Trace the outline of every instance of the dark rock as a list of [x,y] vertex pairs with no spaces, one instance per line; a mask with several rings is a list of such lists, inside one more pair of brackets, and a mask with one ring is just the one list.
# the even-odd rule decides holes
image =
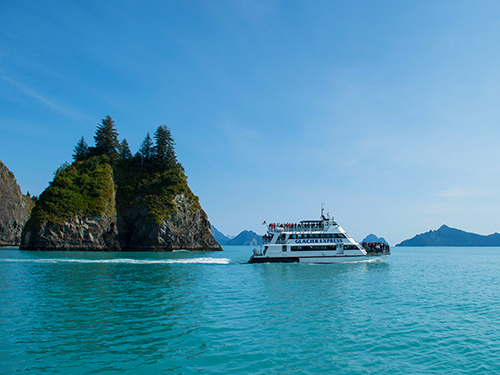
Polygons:
[[21,193],[21,190],[17,183],[13,173],[9,171],[7,167],[0,161],[0,246],[16,246],[20,244],[21,234],[24,227],[30,216],[31,210],[34,205],[33,199]]
[[109,202],[105,202],[107,207],[112,207],[110,213],[105,213],[99,216],[87,217],[77,215],[60,223],[44,222],[40,225],[27,225],[22,237],[21,250],[59,250],[82,251],[171,251],[180,249],[191,250],[223,250],[212,235],[209,222],[206,213],[198,206],[193,207],[186,195],[183,193],[175,196],[174,201],[176,208],[167,220],[163,220],[158,223],[153,220],[145,207],[139,205],[115,208],[115,203],[116,194],[112,194]]
[[46,222],[40,226],[35,226],[28,230],[23,235],[23,239],[21,249],[28,250],[56,250],[79,251],[89,250],[96,251],[112,251],[121,250],[117,240],[117,235],[116,216],[109,216],[104,214],[100,216],[84,218],[80,216],[76,216],[70,220],[57,224]]
[[223,250],[212,235],[210,223],[206,214],[201,208],[194,207],[184,193],[175,196],[174,201],[176,209],[169,218],[158,223],[152,220],[146,208],[139,206],[124,209],[119,215],[119,241],[122,249],[133,251],[169,251],[182,249],[187,250]]

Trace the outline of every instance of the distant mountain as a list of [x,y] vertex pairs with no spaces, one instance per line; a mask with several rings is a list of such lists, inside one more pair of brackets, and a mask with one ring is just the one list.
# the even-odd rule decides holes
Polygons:
[[434,231],[432,230],[428,232],[417,235],[410,239],[404,241],[395,246],[500,246],[500,234],[496,233],[486,236],[468,232],[442,225],[438,230]]
[[380,242],[388,244],[388,242],[382,237],[377,237],[377,236],[373,234],[370,234],[361,241],[361,243],[364,242]]
[[220,244],[218,245],[227,245],[228,243],[231,239],[219,231],[217,229],[214,225],[211,225],[212,234],[217,242]]
[[258,235],[254,232],[252,231],[244,230],[234,238],[230,240],[227,244],[230,245],[239,245],[256,246],[261,244],[262,242],[262,237]]
[[262,242],[262,237],[254,232],[246,230],[243,231],[235,237],[229,237],[225,235],[219,231],[212,225],[212,233],[217,242],[221,245],[236,245],[255,246],[259,246]]

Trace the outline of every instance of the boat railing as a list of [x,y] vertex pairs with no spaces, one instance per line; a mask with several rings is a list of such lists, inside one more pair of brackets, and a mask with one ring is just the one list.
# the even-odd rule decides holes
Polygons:
[[324,225],[317,225],[307,226],[303,225],[281,226],[270,226],[272,225],[268,226],[268,232],[276,232],[280,233],[287,232],[307,232],[322,231],[324,230],[326,226]]

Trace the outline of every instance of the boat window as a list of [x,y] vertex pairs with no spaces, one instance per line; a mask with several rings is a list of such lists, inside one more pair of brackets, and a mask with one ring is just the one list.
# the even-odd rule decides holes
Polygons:
[[329,245],[331,246],[293,246],[291,247],[291,251],[318,251],[331,250],[335,250],[337,246],[333,245]]
[[349,250],[356,250],[359,248],[355,245],[344,245],[344,249]]

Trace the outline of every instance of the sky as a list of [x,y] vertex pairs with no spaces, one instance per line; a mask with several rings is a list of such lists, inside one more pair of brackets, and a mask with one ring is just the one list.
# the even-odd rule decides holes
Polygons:
[[45,1],[3,0],[0,5],[0,160],[13,172],[23,192],[38,196],[53,178],[54,171],[65,162],[71,162],[74,147],[82,135],[91,146],[97,125],[109,114],[114,120],[121,139],[126,138],[134,154],[147,133],[153,134],[159,125],[168,125],[175,139],[177,156],[185,168],[190,187],[197,196],[211,223],[226,235],[235,235],[244,229],[264,234],[263,222],[294,222],[319,218],[321,203],[351,236],[360,241],[371,232],[393,244],[443,225],[481,234],[500,233],[500,1],[280,1],[276,0],[130,1]]

